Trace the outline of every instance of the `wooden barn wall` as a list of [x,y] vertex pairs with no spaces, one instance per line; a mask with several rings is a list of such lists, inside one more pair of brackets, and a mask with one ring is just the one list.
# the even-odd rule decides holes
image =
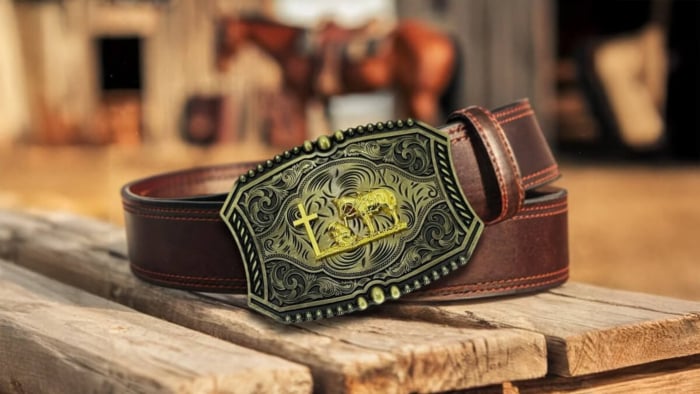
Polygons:
[[[181,0],[166,2],[113,2],[86,0],[69,0],[61,2],[14,2],[17,31],[21,45],[21,61],[24,65],[29,118],[32,119],[28,140],[46,143],[72,141],[90,141],[90,133],[99,99],[99,74],[95,40],[102,37],[135,36],[141,38],[143,133],[145,142],[179,140],[178,128],[184,104],[189,96],[219,94],[240,95],[255,78],[242,78],[246,71],[259,72],[256,59],[263,63],[267,60],[252,52],[252,60],[237,62],[228,73],[219,73],[214,66],[215,23],[222,15],[240,12],[269,12],[270,2],[220,0],[208,2],[193,0]],[[0,21],[4,18],[2,8],[12,3],[1,0]],[[0,24],[0,29],[11,30],[13,25]],[[0,115],[9,110],[4,107]]]
[[[261,114],[254,97],[260,87],[272,89],[278,84],[279,72],[268,58],[254,50],[246,51],[247,56],[239,56],[227,73],[217,73],[214,64],[214,23],[221,15],[247,11],[270,12],[273,2],[220,0],[213,1],[182,0],[162,2],[114,2],[87,0],[68,0],[60,2],[11,2],[3,0],[0,7],[0,21],[11,19],[13,5],[17,23],[0,23],[0,36],[5,44],[12,41],[13,29],[19,38],[22,57],[11,62],[12,45],[0,45],[1,64],[6,87],[0,93],[2,107],[0,128],[17,131],[29,127],[29,140],[44,142],[67,140],[89,141],[99,95],[99,79],[94,40],[99,37],[134,35],[142,38],[142,127],[145,141],[178,141],[183,106],[189,96],[226,94],[237,107],[238,118],[230,120],[240,130],[259,130]],[[551,135],[551,116],[554,97],[553,0],[505,0],[496,2],[484,0],[427,2],[419,0],[397,1],[399,17],[420,17],[443,25],[456,36],[463,54],[463,74],[459,105],[478,104],[493,107],[527,96],[531,98],[546,132]]]
[[426,18],[452,32],[458,40],[463,55],[463,73],[460,102],[464,105],[482,105],[490,108],[506,104],[518,98],[529,97],[537,111],[545,133],[553,137],[551,121],[554,107],[555,56],[554,52],[555,34],[555,4],[553,0],[471,0],[467,1],[455,0],[432,1],[414,0],[397,1],[398,15],[403,18],[410,17]]
[[10,140],[29,126],[29,117],[23,64],[21,57],[20,43],[17,28],[15,13],[12,4],[9,0],[0,0],[0,141]]

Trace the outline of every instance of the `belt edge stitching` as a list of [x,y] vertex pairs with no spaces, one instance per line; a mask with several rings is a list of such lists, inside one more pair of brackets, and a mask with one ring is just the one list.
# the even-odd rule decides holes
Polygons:
[[150,270],[142,267],[135,263],[131,262],[130,263],[131,268],[137,271],[145,274],[152,275],[155,277],[160,276],[174,278],[189,279],[205,281],[223,281],[242,282],[246,282],[245,279],[230,277],[204,277],[184,275],[163,273]]
[[[428,290],[415,294],[423,296],[434,296],[460,294],[480,293],[516,289],[523,288],[534,287],[556,282],[569,277],[569,267],[548,273],[526,277],[487,282],[481,282],[474,284],[466,284],[449,286],[443,289]],[[533,279],[540,279],[542,278],[554,278],[542,281],[520,284],[508,285],[508,283],[515,282],[521,282]],[[466,290],[465,288],[478,286],[482,285],[497,285],[486,288]]]

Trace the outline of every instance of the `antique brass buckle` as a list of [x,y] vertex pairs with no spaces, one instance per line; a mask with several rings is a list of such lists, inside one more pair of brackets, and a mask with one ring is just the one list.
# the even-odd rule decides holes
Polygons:
[[282,322],[289,323],[332,317],[366,309],[420,288],[467,264],[484,225],[471,208],[460,188],[452,162],[448,135],[424,124],[410,120],[372,124],[336,132],[285,152],[251,170],[236,182],[220,213],[230,229],[241,252],[247,275],[248,303],[251,308]]

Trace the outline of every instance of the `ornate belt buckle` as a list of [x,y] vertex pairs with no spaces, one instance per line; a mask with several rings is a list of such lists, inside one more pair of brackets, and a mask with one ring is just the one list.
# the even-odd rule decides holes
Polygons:
[[483,229],[483,224],[471,208],[460,188],[452,162],[448,134],[409,119],[347,129],[287,151],[241,176],[234,186],[220,213],[230,229],[241,252],[247,275],[248,303],[251,308],[282,322],[289,323],[332,317],[366,309],[420,288],[466,264]]

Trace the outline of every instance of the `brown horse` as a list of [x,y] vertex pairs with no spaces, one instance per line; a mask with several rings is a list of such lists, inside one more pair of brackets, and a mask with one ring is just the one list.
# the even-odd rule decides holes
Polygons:
[[[367,92],[394,87],[405,104],[407,116],[433,123],[437,121],[440,114],[440,99],[447,91],[456,73],[457,53],[453,40],[450,36],[422,22],[409,20],[401,21],[387,34],[380,35],[375,22],[356,29],[346,29],[331,22],[323,24],[319,29],[310,30],[284,25],[270,20],[258,18],[226,18],[219,27],[217,65],[223,71],[242,44],[248,42],[256,44],[278,62],[282,71],[285,91],[295,97],[298,104],[292,105],[291,112],[303,118],[308,100],[318,98],[325,101],[330,96],[346,93]],[[288,116],[285,122],[295,121],[302,130],[306,129],[304,119],[291,120]]]

